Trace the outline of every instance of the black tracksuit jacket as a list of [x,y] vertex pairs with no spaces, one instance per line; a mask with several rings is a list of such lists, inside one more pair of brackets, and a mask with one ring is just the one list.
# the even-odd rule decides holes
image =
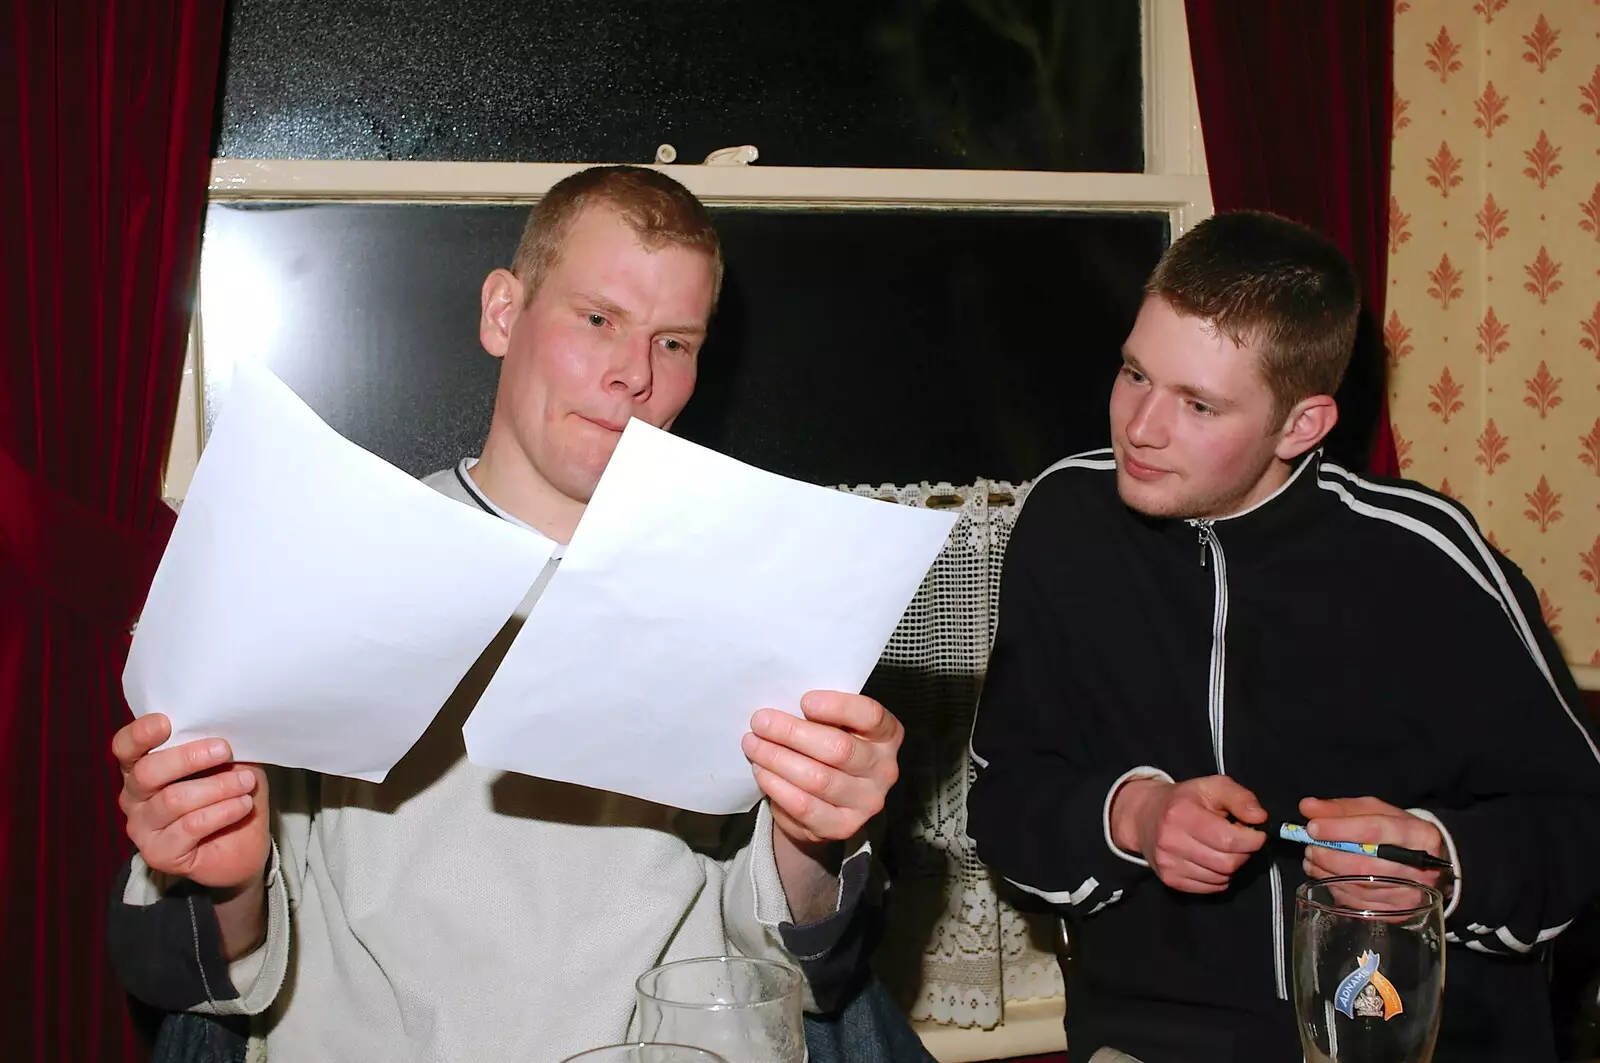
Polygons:
[[1270,841],[1217,896],[1188,895],[1165,887],[1141,861],[1113,849],[1106,819],[1113,789],[1128,774],[1157,770],[1177,780],[1224,773],[1255,792],[1268,810],[1294,818],[1300,798],[1371,796],[1433,816],[1445,833],[1460,875],[1447,915],[1446,993],[1436,1063],[1532,1063],[1555,1059],[1541,951],[1600,888],[1600,755],[1580,697],[1522,573],[1487,543],[1463,507],[1410,481],[1360,478],[1312,454],[1273,497],[1234,517],[1201,522],[1144,518],[1120,503],[1109,449],[1060,462],[1034,485],[1006,551],[997,634],[971,743],[976,776],[968,800],[969,830],[982,860],[1006,879],[1058,906],[1070,924],[1067,1035],[1075,1061],[1107,1043],[1151,1063],[1300,1061],[1288,960],[1303,848]]

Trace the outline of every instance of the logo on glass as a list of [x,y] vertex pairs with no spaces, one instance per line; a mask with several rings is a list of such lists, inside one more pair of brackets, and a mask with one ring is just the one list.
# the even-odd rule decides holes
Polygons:
[[1360,954],[1358,967],[1342,980],[1334,995],[1335,1008],[1349,1018],[1381,1018],[1386,1021],[1402,1013],[1403,1007],[1399,994],[1393,985],[1379,970],[1381,958],[1377,952],[1367,951]]

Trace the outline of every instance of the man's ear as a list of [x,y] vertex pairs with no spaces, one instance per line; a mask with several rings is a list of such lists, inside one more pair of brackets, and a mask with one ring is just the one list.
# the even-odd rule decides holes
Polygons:
[[508,350],[511,327],[524,304],[524,287],[516,276],[507,269],[499,268],[491,272],[484,281],[481,292],[480,341],[485,350],[494,357],[503,358]]
[[1276,456],[1283,461],[1291,461],[1320,444],[1338,422],[1337,402],[1329,395],[1315,395],[1302,400],[1295,405],[1286,419],[1275,449]]

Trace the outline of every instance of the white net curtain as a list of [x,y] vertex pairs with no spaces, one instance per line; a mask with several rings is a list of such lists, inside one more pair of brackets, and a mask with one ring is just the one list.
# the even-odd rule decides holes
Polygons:
[[854,487],[852,493],[925,508],[959,509],[961,517],[889,643],[867,689],[903,720],[907,733],[901,756],[901,782],[892,796],[879,849],[893,879],[888,899],[888,925],[874,961],[880,974],[914,1019],[988,1028],[1002,1022],[1007,1002],[1062,995],[1063,986],[1055,951],[1060,926],[1050,914],[1016,908],[977,859],[966,833],[965,800],[970,777],[967,750],[974,710],[996,622],[1000,573],[1006,543],[1030,484],[982,480],[970,486],[935,485]]

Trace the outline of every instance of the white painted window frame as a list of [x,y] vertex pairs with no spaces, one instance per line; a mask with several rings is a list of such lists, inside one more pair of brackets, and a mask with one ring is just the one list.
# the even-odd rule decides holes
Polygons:
[[[1175,238],[1213,212],[1196,101],[1183,0],[1142,0],[1144,109],[1146,170],[1139,174],[972,170],[942,170],[671,164],[661,166],[709,205],[841,209],[1165,211]],[[463,203],[533,203],[558,180],[593,163],[400,162],[216,159],[208,189],[211,202],[269,201]],[[167,498],[182,499],[204,443],[204,321],[197,309],[184,369],[182,391],[163,483]]]

